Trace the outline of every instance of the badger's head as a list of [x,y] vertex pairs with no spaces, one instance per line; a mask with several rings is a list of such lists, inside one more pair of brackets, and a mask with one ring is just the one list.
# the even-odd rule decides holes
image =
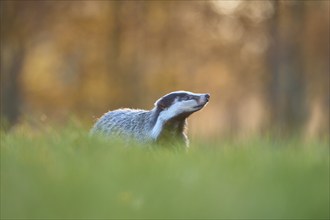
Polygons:
[[191,114],[195,112],[200,110],[208,103],[210,96],[209,94],[204,94],[194,93],[186,91],[176,91],[168,94],[162,97],[158,100],[155,102],[155,106],[161,111],[161,115],[167,120],[178,117],[182,117],[185,118],[189,116]]

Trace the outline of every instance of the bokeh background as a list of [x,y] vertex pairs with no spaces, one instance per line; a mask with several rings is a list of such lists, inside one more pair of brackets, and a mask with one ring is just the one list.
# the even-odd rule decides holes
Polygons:
[[195,92],[208,92],[212,95],[209,105],[202,111],[192,116],[189,124],[190,136],[204,138],[235,137],[271,134],[283,136],[300,136],[306,138],[329,138],[329,1],[151,1],[1,1],[1,123],[4,130],[13,130],[22,123],[28,123],[32,129],[41,129],[40,124],[64,124],[72,117],[78,118],[87,129],[94,123],[95,119],[108,110],[124,107],[151,109],[155,100],[172,90],[189,90]]

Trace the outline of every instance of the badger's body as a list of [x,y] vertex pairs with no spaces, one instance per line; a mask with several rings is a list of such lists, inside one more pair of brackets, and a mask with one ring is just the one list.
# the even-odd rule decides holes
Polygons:
[[178,91],[167,94],[155,102],[155,106],[152,110],[122,109],[107,112],[97,121],[91,131],[92,134],[97,133],[103,134],[109,136],[117,136],[130,139],[137,140],[141,142],[162,142],[166,143],[171,142],[183,142],[188,147],[188,140],[185,131],[186,120],[189,115],[203,108],[207,103],[209,99],[209,94],[199,94],[183,91]]

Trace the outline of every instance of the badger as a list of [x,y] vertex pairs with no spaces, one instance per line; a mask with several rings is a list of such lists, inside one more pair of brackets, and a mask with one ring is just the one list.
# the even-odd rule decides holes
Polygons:
[[186,134],[186,129],[187,119],[191,114],[200,110],[208,103],[210,96],[209,94],[194,93],[186,91],[176,91],[165,95],[157,100],[154,104],[154,108],[150,110],[133,109],[125,108],[107,112],[96,121],[90,132],[92,134],[102,134],[106,136],[118,136],[126,139],[133,140],[144,143],[162,143],[166,144],[171,143],[178,143],[188,147],[189,145],[189,141]]

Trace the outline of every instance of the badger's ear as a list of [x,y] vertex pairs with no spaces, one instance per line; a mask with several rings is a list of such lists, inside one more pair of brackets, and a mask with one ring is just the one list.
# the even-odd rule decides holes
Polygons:
[[170,106],[169,105],[169,104],[167,100],[163,98],[161,98],[157,100],[154,105],[158,107],[163,110],[164,109],[165,109]]

